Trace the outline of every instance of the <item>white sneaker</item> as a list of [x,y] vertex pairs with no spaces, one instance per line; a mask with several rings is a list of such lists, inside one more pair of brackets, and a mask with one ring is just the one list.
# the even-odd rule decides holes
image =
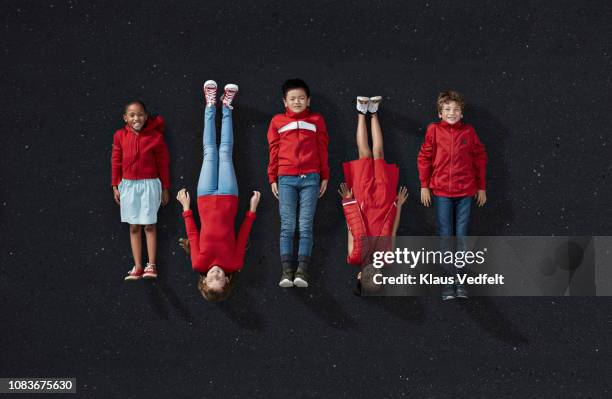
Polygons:
[[205,97],[206,102],[206,106],[210,107],[215,106],[216,102],[217,88],[217,83],[213,80],[208,80],[203,84],[203,89]]
[[224,88],[224,93],[221,98],[223,105],[231,109],[233,109],[232,105],[231,104],[235,97],[239,89],[237,84],[226,84]]
[[382,100],[382,96],[374,96],[376,97],[371,97],[369,98],[368,109],[367,111],[372,114],[376,113]]
[[356,100],[356,105],[357,111],[365,115],[367,113],[368,109],[368,104],[370,100],[368,97],[360,96],[358,96]]

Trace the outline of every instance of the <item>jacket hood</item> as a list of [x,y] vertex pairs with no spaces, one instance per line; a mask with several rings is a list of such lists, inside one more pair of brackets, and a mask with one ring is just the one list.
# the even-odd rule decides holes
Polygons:
[[165,128],[165,122],[163,118],[159,115],[149,116],[144,126],[140,132],[134,132],[132,128],[127,124],[125,126],[126,131],[131,131],[135,133],[150,133],[154,131],[158,132],[163,135]]

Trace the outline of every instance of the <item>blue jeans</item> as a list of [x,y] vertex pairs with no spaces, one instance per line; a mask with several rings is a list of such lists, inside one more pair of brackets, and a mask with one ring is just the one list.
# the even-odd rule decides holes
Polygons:
[[290,176],[286,175],[278,177],[279,203],[279,208],[281,220],[280,237],[280,247],[281,259],[293,259],[294,252],[293,247],[294,236],[296,228],[296,222],[299,203],[299,220],[298,224],[299,234],[299,241],[298,258],[307,257],[311,256],[313,241],[313,226],[320,185],[320,175],[317,173],[310,173],[310,174],[298,176]]
[[[437,225],[438,234],[441,240],[439,248],[443,251],[453,250],[451,247],[455,247],[457,251],[467,251],[467,242],[465,237],[468,235],[469,224],[473,199],[471,196],[450,198],[446,197],[434,196],[434,204],[436,209]],[[452,265],[443,265],[443,275],[451,276],[457,273],[465,273],[464,268],[453,268]],[[456,242],[452,243],[451,236],[456,235]]]
[[219,148],[217,150],[216,139],[216,133],[215,118],[216,108],[206,106],[204,116],[203,145],[203,161],[197,187],[197,196],[210,195],[218,195],[223,194],[238,195],[238,187],[232,160],[233,138],[232,110],[224,106],[222,108],[222,114],[221,137]]

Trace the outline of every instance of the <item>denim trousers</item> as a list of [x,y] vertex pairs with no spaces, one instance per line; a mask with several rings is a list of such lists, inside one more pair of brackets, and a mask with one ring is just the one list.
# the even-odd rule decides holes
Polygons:
[[203,160],[197,188],[197,196],[226,194],[238,196],[238,187],[232,159],[233,143],[233,134],[232,111],[229,107],[222,106],[221,136],[219,148],[217,148],[216,141],[216,130],[215,121],[216,107],[212,107],[206,106],[204,114],[203,145]]
[[[473,198],[471,196],[461,197],[446,197],[434,196],[434,205],[436,209],[437,227],[437,231],[440,238],[440,250],[445,251],[452,250],[453,248],[457,251],[467,251],[467,238]],[[466,272],[465,268],[456,268],[451,265],[444,264],[442,268],[443,274],[448,276],[452,276],[458,273],[462,274]]]
[[317,173],[310,173],[305,175],[295,176],[284,175],[278,177],[279,203],[279,208],[281,221],[280,236],[280,247],[281,259],[288,260],[294,260],[294,237],[297,226],[299,234],[299,240],[298,259],[305,257],[310,257],[312,251],[313,241],[313,226],[319,192],[320,182],[320,175]]

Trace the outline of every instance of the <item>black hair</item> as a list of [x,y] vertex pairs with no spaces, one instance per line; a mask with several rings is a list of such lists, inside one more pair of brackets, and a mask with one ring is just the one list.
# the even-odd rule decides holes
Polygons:
[[301,79],[289,79],[284,82],[282,86],[283,98],[286,98],[287,92],[294,89],[303,89],[305,92],[307,97],[309,98],[310,96],[310,91],[309,87],[306,83],[306,82]]
[[125,114],[127,109],[130,105],[137,104],[139,104],[143,109],[146,115],[147,114],[148,114],[147,108],[143,102],[139,100],[133,100],[125,104],[123,111],[123,114]]

